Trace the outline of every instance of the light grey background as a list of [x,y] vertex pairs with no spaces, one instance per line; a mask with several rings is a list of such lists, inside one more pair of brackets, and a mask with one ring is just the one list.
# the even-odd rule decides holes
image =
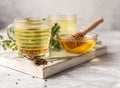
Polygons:
[[19,17],[46,17],[51,14],[76,14],[78,18],[78,29],[81,28],[82,25],[86,25],[100,16],[104,17],[105,21],[103,25],[99,26],[101,29],[106,30],[111,30],[109,29],[116,30],[120,30],[120,11],[119,13],[120,5],[120,0],[0,0],[0,28],[4,28],[13,21],[14,18]]
[[[78,28],[81,28],[81,25],[86,25],[92,21],[93,20],[100,16],[103,16],[105,20],[103,24],[98,27],[98,30],[96,30],[99,35],[100,40],[104,42],[102,43],[108,46],[108,54],[104,56],[96,58],[101,60],[98,62],[93,62],[91,61],[86,63],[70,69],[66,71],[62,72],[47,79],[47,82],[41,79],[35,78],[33,80],[32,76],[26,75],[22,73],[3,67],[0,66],[0,88],[116,88],[120,88],[120,36],[120,31],[113,31],[116,30],[120,30],[120,10],[119,12],[120,4],[120,0],[0,0],[0,29],[4,29],[8,24],[12,22],[14,18],[19,17],[26,17],[30,16],[41,17],[47,17],[47,15],[52,14],[77,14],[78,18],[79,18],[78,23]],[[4,49],[0,49],[0,54],[1,52]],[[2,33],[0,30],[0,34],[3,34],[6,32]],[[19,84],[17,85],[14,83],[18,82]],[[19,82],[18,79],[22,79]],[[44,87],[44,85],[47,85],[47,87]],[[7,75],[10,74],[9,76]]]

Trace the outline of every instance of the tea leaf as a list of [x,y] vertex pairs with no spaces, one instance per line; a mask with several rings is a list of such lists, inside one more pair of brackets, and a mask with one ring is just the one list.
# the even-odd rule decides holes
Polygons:
[[59,23],[55,23],[52,27],[52,30],[53,32],[56,28],[58,24]]
[[3,42],[1,45],[5,51],[6,49],[7,51],[7,48],[5,44]]
[[17,46],[15,42],[11,40],[4,40],[3,36],[1,35],[0,34],[0,39],[1,39],[0,43],[0,47],[1,45],[4,50],[10,49],[13,50],[17,50]]
[[61,28],[59,24],[57,23],[55,23],[51,30],[51,34],[50,45],[53,49],[57,49],[58,50],[61,48],[59,43],[57,39],[58,37],[59,31],[60,33],[60,28]]
[[4,39],[3,38],[2,34],[1,36],[0,34],[0,40]]
[[51,33],[51,34],[53,37],[59,33],[60,32],[59,28],[60,30],[60,26],[58,24],[57,26]]

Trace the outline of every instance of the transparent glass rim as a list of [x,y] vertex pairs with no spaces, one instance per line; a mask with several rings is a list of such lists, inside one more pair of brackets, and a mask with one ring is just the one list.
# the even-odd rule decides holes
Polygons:
[[98,36],[98,34],[96,33],[92,33],[88,34],[83,37],[78,38],[78,40],[73,39],[75,38],[68,39],[68,37],[72,36],[69,34],[63,34],[59,35],[58,40],[61,39],[63,40],[61,41],[74,41],[83,40],[81,39],[86,40],[97,40]]
[[50,28],[50,25],[48,20],[44,18],[44,19],[37,17],[27,17],[29,18],[26,17],[24,18],[18,18],[14,19],[14,23],[13,23],[15,27],[20,28],[27,28],[31,29],[36,28]]
[[21,23],[26,24],[39,24],[48,23],[48,20],[47,19],[43,19],[39,17],[24,17],[22,18],[23,17],[14,19],[14,23],[19,23],[23,24]]
[[74,15],[68,14],[69,15],[62,14],[58,14],[60,15],[49,15],[48,17],[51,21],[51,19],[60,20],[74,20],[72,19],[76,20],[77,19],[76,15],[72,14]]

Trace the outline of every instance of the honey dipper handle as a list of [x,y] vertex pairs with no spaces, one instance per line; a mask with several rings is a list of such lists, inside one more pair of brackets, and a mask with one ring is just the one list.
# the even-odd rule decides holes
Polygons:
[[98,25],[104,21],[102,17],[99,17],[99,18],[86,27],[83,29],[82,33],[85,34],[97,27]]

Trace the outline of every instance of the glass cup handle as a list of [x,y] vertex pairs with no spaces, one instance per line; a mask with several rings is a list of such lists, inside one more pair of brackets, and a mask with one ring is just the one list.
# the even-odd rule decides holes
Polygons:
[[10,24],[7,28],[7,34],[10,39],[15,42],[16,42],[14,35],[14,29],[13,31],[14,27],[14,24]]

